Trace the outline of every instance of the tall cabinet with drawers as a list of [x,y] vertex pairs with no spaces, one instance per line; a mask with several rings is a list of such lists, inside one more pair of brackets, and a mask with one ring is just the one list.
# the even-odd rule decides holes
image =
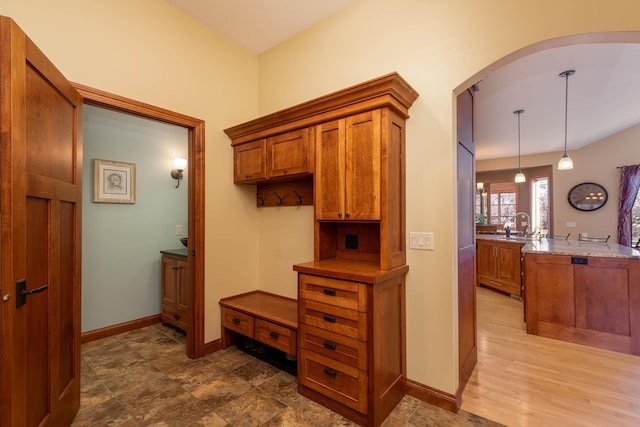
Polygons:
[[[361,425],[379,426],[405,394],[406,366],[405,341],[405,275],[409,268],[406,264],[405,238],[405,124],[409,109],[419,94],[396,73],[392,73],[226,130],[236,151],[236,177],[257,183],[265,173],[252,153],[248,173],[238,173],[238,154],[244,143],[250,144],[298,130],[310,141],[306,173],[313,173],[314,229],[314,260],[292,266],[298,273],[298,391]],[[266,164],[273,169],[273,161],[266,152]]]

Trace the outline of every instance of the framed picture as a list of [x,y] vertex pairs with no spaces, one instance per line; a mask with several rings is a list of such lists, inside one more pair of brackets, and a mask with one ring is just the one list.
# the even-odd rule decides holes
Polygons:
[[98,203],[110,203],[135,204],[135,183],[136,181],[135,164],[122,162],[98,159],[94,159],[94,175],[93,202]]

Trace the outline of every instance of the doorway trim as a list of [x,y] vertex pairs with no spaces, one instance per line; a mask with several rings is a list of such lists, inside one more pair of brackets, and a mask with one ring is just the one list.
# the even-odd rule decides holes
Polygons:
[[132,115],[183,127],[188,130],[188,162],[190,170],[188,177],[188,227],[189,245],[188,250],[192,253],[189,257],[189,275],[190,279],[189,300],[189,321],[187,333],[187,357],[192,358],[199,358],[217,350],[220,345],[219,340],[208,344],[204,342],[204,207],[205,184],[204,180],[205,164],[204,148],[205,142],[205,121],[140,102],[76,83],[71,83],[81,95],[85,104],[96,106]]

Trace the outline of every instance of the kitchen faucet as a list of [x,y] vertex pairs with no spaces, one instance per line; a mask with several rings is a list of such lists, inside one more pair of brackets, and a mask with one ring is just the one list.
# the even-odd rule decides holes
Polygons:
[[[516,222],[519,215],[522,215],[526,217],[527,221],[523,234],[525,236],[527,235],[527,231],[528,229],[529,231],[531,222],[529,214],[525,212],[517,212],[514,217],[515,217],[516,220]],[[516,226],[517,228],[517,223]]]

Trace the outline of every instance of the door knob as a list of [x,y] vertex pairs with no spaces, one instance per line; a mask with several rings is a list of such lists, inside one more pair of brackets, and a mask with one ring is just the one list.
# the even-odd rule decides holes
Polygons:
[[17,296],[16,301],[16,309],[26,304],[26,296],[37,294],[47,289],[49,285],[47,284],[35,289],[27,290],[26,287],[27,283],[25,279],[21,279],[16,282],[16,292]]

